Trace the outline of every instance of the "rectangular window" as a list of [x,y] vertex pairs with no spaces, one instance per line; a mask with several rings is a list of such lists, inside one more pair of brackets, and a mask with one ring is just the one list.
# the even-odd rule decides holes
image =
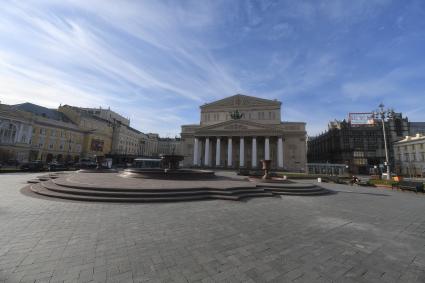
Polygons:
[[40,148],[44,147],[44,143],[45,141],[43,137],[39,138],[39,146]]

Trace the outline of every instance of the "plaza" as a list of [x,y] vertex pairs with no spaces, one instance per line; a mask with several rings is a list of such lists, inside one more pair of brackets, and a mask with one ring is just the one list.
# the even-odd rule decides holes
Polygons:
[[0,282],[425,282],[425,216],[423,212],[424,195],[393,190],[331,184],[321,185],[337,193],[324,196],[285,196],[269,198],[255,198],[240,202],[221,200],[189,202],[134,204],[125,204],[69,201],[30,195],[22,191],[27,181],[41,174],[16,173],[1,175],[0,206]]

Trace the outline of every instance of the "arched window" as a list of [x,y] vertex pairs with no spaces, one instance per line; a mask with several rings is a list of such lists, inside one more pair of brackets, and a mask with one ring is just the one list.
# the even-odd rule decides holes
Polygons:
[[3,122],[5,123],[0,124],[0,143],[13,143],[15,140],[16,135],[17,131],[17,127],[13,124],[8,122]]

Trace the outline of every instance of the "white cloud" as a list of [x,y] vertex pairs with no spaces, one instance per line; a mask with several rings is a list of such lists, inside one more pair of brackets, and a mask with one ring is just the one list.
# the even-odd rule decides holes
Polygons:
[[[414,67],[399,67],[379,77],[365,79],[342,84],[342,94],[346,96],[352,100],[356,100],[370,98],[390,98],[395,101],[401,98],[406,99],[409,99],[403,96],[409,88],[409,80],[417,78],[419,79],[424,78],[425,67],[419,66]],[[413,99],[417,99],[415,95]]]
[[[154,117],[164,124],[164,131],[179,131],[181,119],[162,109],[178,97],[183,104],[197,106],[204,101],[229,95],[241,90],[239,83],[213,55],[196,34],[211,23],[214,10],[210,5],[196,5],[201,13],[190,13],[178,5],[167,5],[158,2],[108,1],[42,1],[36,4],[27,2],[4,3],[0,15],[0,67],[0,95],[4,103],[17,103],[29,101],[51,107],[57,107],[59,103],[64,103],[82,106],[111,106],[114,110],[128,112],[133,103],[147,102],[133,110],[143,110],[143,115]],[[138,118],[144,123],[141,127],[154,130],[159,124],[149,118]],[[169,119],[167,123],[163,123],[164,118]]]

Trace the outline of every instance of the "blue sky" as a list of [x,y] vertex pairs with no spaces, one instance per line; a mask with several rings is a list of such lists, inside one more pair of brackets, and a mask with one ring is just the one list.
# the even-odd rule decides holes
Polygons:
[[201,104],[239,93],[282,101],[282,116],[284,121],[306,121],[309,136],[324,131],[329,120],[346,118],[349,112],[363,112],[375,109],[380,102],[403,112],[413,121],[425,121],[425,1],[420,0],[272,1],[116,1],[109,0],[15,1],[5,0],[0,10],[0,99],[3,103],[14,104],[28,101],[49,107],[57,107],[60,103],[79,106],[108,107],[131,118],[133,127],[146,132],[157,132],[165,136],[173,136],[179,133],[181,124],[198,123]]

